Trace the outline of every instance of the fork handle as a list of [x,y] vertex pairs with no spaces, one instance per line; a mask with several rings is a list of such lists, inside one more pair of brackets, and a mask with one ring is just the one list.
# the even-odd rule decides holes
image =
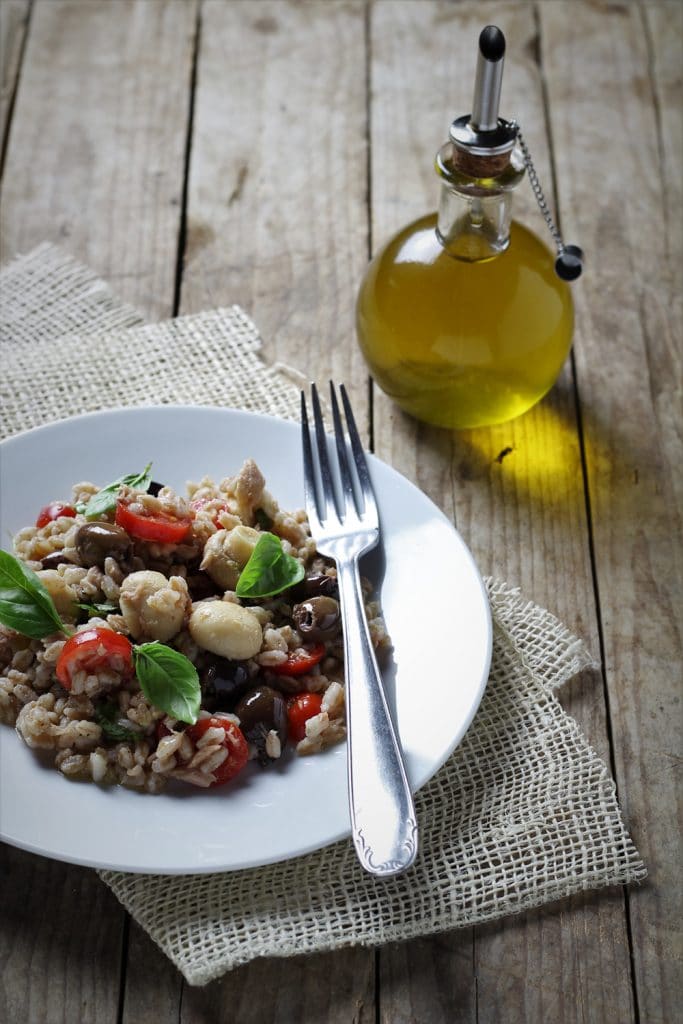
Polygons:
[[367,624],[357,558],[337,561],[339,593],[343,621],[346,674],[346,692],[348,783],[352,837],[360,863],[371,874],[384,877],[398,874],[408,868],[416,858],[418,830],[413,801],[397,739],[388,708]]

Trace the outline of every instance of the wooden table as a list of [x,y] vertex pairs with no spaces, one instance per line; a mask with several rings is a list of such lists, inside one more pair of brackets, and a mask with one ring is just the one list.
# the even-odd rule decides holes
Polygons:
[[[642,887],[587,894],[514,919],[381,948],[250,964],[202,990],[189,987],[92,872],[3,847],[0,1018],[13,1022],[285,1022],[630,1022],[673,1022],[681,1010],[680,805],[675,787],[680,760],[681,456],[681,47],[683,8],[677,3],[604,2],[464,3],[400,0],[301,3],[269,0],[2,0],[3,260],[50,238],[90,265],[151,320],[237,302],[255,318],[266,342],[266,358],[282,360],[320,380],[345,379],[378,454],[424,489],[458,525],[484,572],[505,577],[583,636],[604,666],[572,682],[562,699],[614,773],[625,818],[651,874]],[[509,40],[502,113],[520,120],[567,237],[586,249],[589,269],[574,290],[578,317],[573,354],[551,395],[525,417],[500,427],[456,434],[427,429],[404,417],[375,389],[370,401],[365,368],[354,341],[353,301],[370,252],[399,226],[436,205],[432,158],[454,117],[469,108],[477,33],[487,21],[501,25]],[[516,215],[543,236],[545,228],[526,184],[515,197]]]

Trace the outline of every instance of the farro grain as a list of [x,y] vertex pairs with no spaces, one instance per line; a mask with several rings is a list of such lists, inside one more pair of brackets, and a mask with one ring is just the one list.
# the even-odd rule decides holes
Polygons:
[[[29,745],[54,750],[55,766],[71,778],[91,779],[100,784],[117,783],[148,792],[159,792],[170,778],[206,787],[214,782],[213,772],[226,759],[234,734],[212,725],[194,744],[184,725],[151,705],[122,661],[110,663],[106,669],[74,671],[70,691],[64,691],[55,680],[55,668],[65,642],[60,634],[33,642],[1,627],[0,632],[0,720],[13,724]],[[215,482],[207,477],[187,487],[187,499],[164,487],[157,497],[124,488],[121,495],[140,513],[188,516],[190,500],[202,503],[182,544],[161,544],[134,540],[133,551],[125,565],[108,556],[101,567],[80,566],[76,536],[86,517],[62,517],[42,528],[26,527],[15,536],[15,553],[43,576],[57,600],[65,621],[74,622],[78,604],[119,604],[124,583],[133,573],[145,571],[162,575],[158,611],[162,616],[187,595],[186,577],[196,572],[206,542],[219,530],[255,525],[257,508],[267,516],[269,530],[279,536],[285,552],[301,559],[308,572],[323,573],[335,580],[337,569],[316,553],[303,509],[284,511],[265,488],[265,481],[257,466],[249,459],[237,474]],[[297,754],[317,752],[345,738],[342,639],[328,642],[324,661],[302,677],[290,677],[269,673],[305,644],[292,622],[293,602],[286,593],[247,605],[260,624],[263,638],[260,650],[243,664],[253,683],[266,682],[285,694],[306,691],[322,693],[322,712],[307,724],[307,734],[297,747]],[[95,719],[101,701],[114,702],[117,713],[111,721],[139,733],[138,738],[111,743]],[[186,612],[168,641],[202,671],[208,657],[188,635]],[[117,609],[76,625],[76,629],[108,628],[127,635],[131,624]],[[370,586],[363,582],[372,640],[380,649],[389,643],[378,606],[369,600]],[[282,755],[282,745],[275,729],[265,735],[265,753],[273,760]],[[73,503],[86,502],[100,488],[83,481],[73,487]],[[65,558],[55,570],[42,570],[41,559],[56,550]],[[243,605],[231,587],[215,599]],[[161,721],[170,732],[158,738],[156,728]],[[249,757],[258,753],[251,743]],[[211,714],[202,709],[200,719]]]

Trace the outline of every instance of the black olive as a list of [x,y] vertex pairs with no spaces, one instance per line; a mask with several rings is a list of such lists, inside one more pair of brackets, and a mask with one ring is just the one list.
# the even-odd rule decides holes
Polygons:
[[259,763],[264,766],[274,760],[266,751],[266,743],[269,732],[276,731],[282,750],[286,742],[288,725],[286,702],[280,693],[268,686],[262,685],[252,690],[243,697],[235,708],[235,713],[240,720],[240,728],[248,740],[256,746]]
[[76,535],[76,546],[81,564],[86,567],[96,566],[103,568],[106,557],[111,557],[120,562],[126,560],[132,551],[132,542],[126,531],[117,525],[104,522],[97,521],[88,523],[80,527]]
[[0,633],[0,671],[3,671],[10,666],[13,660],[15,652],[8,636]]
[[200,601],[208,598],[223,594],[223,590],[216,585],[206,572],[201,571],[197,571],[188,575],[186,580],[191,597],[194,602]]
[[222,658],[216,657],[209,661],[202,670],[200,676],[200,681],[202,693],[202,707],[209,711],[232,711],[235,705],[251,684],[249,675],[243,663]]
[[62,564],[73,564],[72,560],[64,555],[63,551],[54,551],[41,560],[41,565],[43,569],[55,569]]
[[293,592],[297,598],[302,599],[322,595],[332,597],[337,595],[338,587],[336,578],[320,573],[312,573],[304,578],[293,590]]
[[315,596],[295,606],[293,610],[293,618],[297,628],[305,641],[311,640],[320,641],[333,639],[339,632],[341,627],[341,620],[339,604],[334,598],[326,596]]
[[146,493],[150,494],[155,497],[158,496],[160,491],[165,485],[155,481],[151,481],[147,489]]

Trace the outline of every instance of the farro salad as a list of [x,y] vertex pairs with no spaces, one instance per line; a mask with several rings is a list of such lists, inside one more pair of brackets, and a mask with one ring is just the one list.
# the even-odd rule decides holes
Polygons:
[[[345,738],[342,634],[334,563],[317,555],[304,512],[281,511],[256,463],[248,459],[237,474],[216,483],[208,477],[188,486],[185,497],[151,480],[151,465],[100,488],[92,483],[76,483],[70,501],[54,501],[39,511],[35,525],[21,529],[13,539],[14,555],[0,550],[0,721],[13,726],[29,748],[54,751],[54,764],[66,777],[157,793],[172,779],[206,788],[228,783],[254,758],[264,767],[278,760],[289,745],[299,756],[317,753]],[[368,624],[376,650],[389,644],[378,605],[370,599],[371,586],[364,580]]]

